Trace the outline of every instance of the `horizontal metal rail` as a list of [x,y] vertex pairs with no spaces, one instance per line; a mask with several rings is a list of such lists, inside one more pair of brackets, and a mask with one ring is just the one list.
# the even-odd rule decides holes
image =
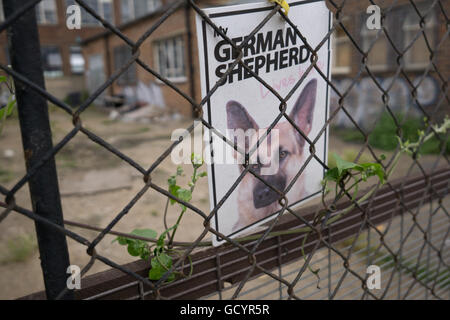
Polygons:
[[[191,257],[193,265],[193,275],[162,287],[161,294],[169,299],[198,299],[224,289],[224,284],[220,283],[217,274],[217,258],[220,262],[221,279],[231,284],[238,283],[250,268],[247,253],[238,248],[230,246],[208,249],[194,253]],[[380,224],[389,220],[394,216],[404,214],[406,209],[411,210],[418,205],[446,195],[448,191],[448,183],[450,179],[450,167],[441,169],[428,177],[429,184],[420,176],[404,181],[391,182],[391,186],[383,186],[375,195],[370,208],[370,218],[373,224]],[[139,284],[132,276],[126,275],[116,269],[111,269],[82,279],[82,289],[76,292],[76,299],[127,299],[140,297]],[[258,263],[269,270],[279,267],[278,247],[282,253],[280,257],[283,265],[296,260],[302,257],[301,245],[304,234],[280,236],[280,242],[274,237],[265,239],[255,253]],[[323,232],[323,238],[333,244],[356,234],[361,226],[362,213],[359,209],[355,208],[344,217],[333,224],[332,239],[328,239],[326,228]],[[123,266],[143,276],[148,275],[149,265],[143,261],[137,261]],[[273,230],[286,230],[303,226],[298,219],[286,219]],[[304,250],[305,254],[311,251],[317,241],[317,235],[310,235],[305,243]],[[315,208],[311,207],[297,212],[309,220],[314,216]],[[25,299],[41,299],[46,296],[41,292],[22,298]],[[145,298],[150,299],[154,298],[148,288],[144,285]],[[404,207],[394,206],[398,201],[398,194],[403,194],[402,201]],[[339,203],[338,208],[345,208],[352,204],[349,202]],[[256,268],[251,278],[257,277],[260,273]],[[253,241],[244,245],[250,247]],[[365,204],[360,207],[364,208]]]

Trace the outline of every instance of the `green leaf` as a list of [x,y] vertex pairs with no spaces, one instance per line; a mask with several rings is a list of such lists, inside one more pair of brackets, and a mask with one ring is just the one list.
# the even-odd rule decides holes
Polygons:
[[206,172],[202,172],[197,176],[201,177],[203,177],[207,176],[207,172],[205,171]]
[[334,152],[334,156],[336,160],[336,165],[338,170],[339,176],[346,170],[354,168],[358,166],[358,164],[351,162],[349,162],[345,160],[340,157],[335,153]]
[[142,248],[140,256],[141,258],[142,259],[146,261],[150,258],[150,251],[148,247],[146,246]]
[[175,186],[176,184],[176,176],[170,176],[168,179],[169,188],[171,186]]
[[5,76],[0,76],[0,83],[5,82],[7,81],[7,77]]
[[180,165],[179,167],[178,165],[176,175],[178,176],[182,176],[183,174],[183,169]]
[[336,167],[329,170],[325,173],[324,180],[332,181],[337,182],[339,181],[340,175],[338,169]]
[[382,185],[383,184],[385,183],[386,174],[383,168],[380,165],[380,168],[377,168],[375,171],[375,173],[378,177]]
[[366,182],[368,177],[367,176],[366,172],[361,172],[361,176],[362,180]]
[[130,233],[137,236],[149,238],[156,239],[158,234],[157,233],[155,230],[149,229],[135,229]]
[[[155,281],[161,279],[166,272],[172,267],[173,262],[171,257],[164,253],[162,253],[152,258],[151,263],[151,268],[149,272],[149,279]],[[167,281],[173,281],[175,277],[173,273],[168,277]]]
[[[177,193],[180,188],[180,186],[176,185],[170,185],[169,188],[169,192],[173,195],[177,197]],[[177,201],[173,199],[169,199],[171,204],[173,205],[173,204],[177,202]]]
[[[126,237],[120,236],[115,239],[111,242],[119,241],[117,242],[121,245],[127,245],[129,246],[128,250],[129,252],[133,252],[132,256],[138,256],[137,251],[141,251],[146,248],[146,242],[141,240],[128,238]],[[132,235],[155,239],[157,238],[157,232],[151,229],[136,229],[131,232]]]
[[16,100],[15,100],[13,95],[11,95],[8,99],[7,105],[0,109],[0,120],[5,119],[10,116],[12,115],[14,108],[16,104]]
[[12,115],[12,113],[16,104],[16,100],[14,99],[12,95],[11,95],[8,100],[8,102],[6,108],[6,115],[7,117]]
[[190,190],[182,188],[181,188],[177,190],[177,197],[181,200],[186,201],[184,202],[189,202],[192,198],[192,192]]
[[362,163],[364,164],[360,164],[360,167],[364,170],[360,170],[365,174],[365,178],[363,175],[363,179],[369,177],[377,175],[379,179],[382,184],[384,184],[385,180],[385,172],[381,164],[377,163]]
[[138,242],[133,242],[129,243],[127,248],[128,252],[131,256],[139,256],[141,253],[141,247],[140,247]]
[[[161,268],[158,268],[152,267],[149,272],[149,279],[155,281],[159,280],[163,275],[164,274],[161,270]],[[154,258],[155,259],[154,257],[152,260],[152,262]]]
[[117,241],[120,245],[128,245],[128,241],[127,238],[119,236],[120,237],[115,238],[111,243],[113,243]]
[[168,255],[165,253],[161,253],[158,257],[157,261],[162,264],[165,268],[170,269],[172,265],[172,258]]
[[118,237],[117,239],[119,244],[122,245],[128,245],[128,239],[124,237]]
[[157,244],[158,248],[163,248],[164,246],[164,241],[169,229],[165,231],[160,235],[160,237],[158,239]]

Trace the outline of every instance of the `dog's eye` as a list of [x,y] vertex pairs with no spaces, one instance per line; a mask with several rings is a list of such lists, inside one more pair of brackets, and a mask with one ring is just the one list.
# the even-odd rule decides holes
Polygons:
[[284,158],[288,156],[288,152],[286,151],[280,151],[280,158]]

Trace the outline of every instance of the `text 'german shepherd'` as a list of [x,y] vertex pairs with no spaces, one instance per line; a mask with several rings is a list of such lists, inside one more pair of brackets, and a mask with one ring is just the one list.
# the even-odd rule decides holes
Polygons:
[[[251,165],[252,169],[260,175],[263,180],[281,192],[285,190],[299,172],[307,157],[304,153],[305,145],[305,140],[287,120],[276,125],[273,130],[277,129],[279,139],[270,139],[271,134],[268,135],[266,144],[268,149],[279,151],[274,153],[278,158],[278,169],[272,175],[261,175],[262,166],[269,166],[266,161],[264,165],[257,161]],[[238,189],[238,197],[239,219],[232,229],[235,231],[261,220],[281,209],[278,202],[280,195],[250,173],[246,173]],[[296,125],[306,136],[311,132],[317,89],[317,80],[313,79],[305,86],[289,116]],[[229,130],[258,131],[259,127],[253,118],[241,104],[235,101],[229,101],[226,106],[227,114],[227,124]],[[304,174],[296,180],[287,195],[289,204],[293,204],[306,195],[304,189]],[[247,152],[256,144],[257,139],[253,137],[245,138],[245,145],[239,145],[239,140],[234,137],[235,143]],[[245,168],[240,164],[241,173]],[[237,151],[233,157],[238,157]],[[275,142],[279,145],[270,145]]]

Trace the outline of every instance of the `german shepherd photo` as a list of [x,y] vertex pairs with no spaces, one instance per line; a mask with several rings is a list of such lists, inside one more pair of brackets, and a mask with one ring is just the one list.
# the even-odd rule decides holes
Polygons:
[[[276,124],[272,130],[278,131],[278,139],[272,139],[272,132],[267,137],[264,149],[259,147],[254,153],[254,157],[260,157],[263,152],[270,159],[262,164],[257,161],[250,161],[251,169],[259,174],[265,182],[281,192],[285,191],[299,172],[308,155],[308,145],[291,123],[286,120]],[[238,188],[238,219],[233,228],[234,232],[263,219],[280,210],[281,206],[279,205],[280,195],[250,173],[246,173]],[[317,79],[313,79],[307,83],[297,100],[289,116],[298,128],[306,135],[311,132],[317,91]],[[238,102],[233,100],[228,102],[226,106],[227,120],[227,126],[230,131],[243,130],[243,132],[257,132],[261,129],[245,107]],[[305,191],[305,181],[303,173],[297,179],[287,194],[288,206],[308,196]],[[259,135],[255,134],[247,136],[246,140],[234,138],[234,143],[243,150],[247,152],[255,145]],[[271,166],[273,161],[278,161],[276,170],[267,176],[262,168]],[[244,169],[244,165],[239,165],[241,173]],[[267,149],[278,151],[267,153]],[[234,158],[238,157],[238,153],[234,152]]]

